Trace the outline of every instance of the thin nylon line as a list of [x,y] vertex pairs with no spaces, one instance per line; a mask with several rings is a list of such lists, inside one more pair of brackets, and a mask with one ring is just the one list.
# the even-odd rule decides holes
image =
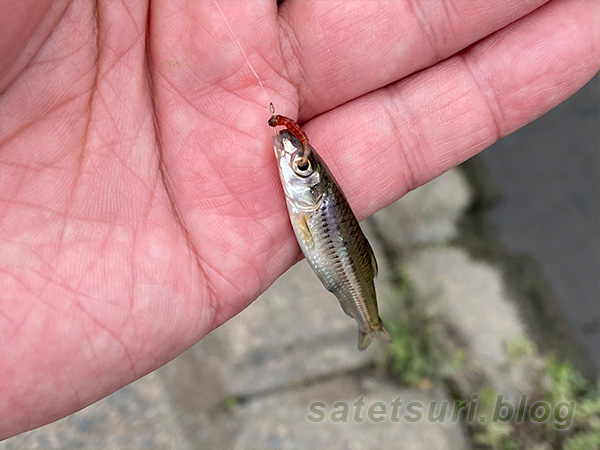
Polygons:
[[237,38],[219,5],[218,6],[217,0],[213,0],[213,1],[220,13],[225,23],[240,49],[246,61],[252,72],[256,78],[260,86],[260,87],[264,89],[264,86],[256,71],[254,69],[251,63],[238,38]]

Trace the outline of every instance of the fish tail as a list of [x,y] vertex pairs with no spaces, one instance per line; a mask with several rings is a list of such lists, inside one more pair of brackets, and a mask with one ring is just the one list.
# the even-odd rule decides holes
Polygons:
[[389,333],[387,331],[382,325],[380,329],[376,330],[374,333],[377,338],[381,341],[388,344],[392,344],[393,340]]
[[363,350],[367,348],[371,343],[373,339],[372,332],[370,333],[364,332],[366,331],[359,330],[358,344],[358,348],[359,350]]
[[363,350],[367,348],[371,343],[373,341],[373,337],[375,337],[381,341],[390,344],[392,343],[392,338],[382,325],[379,329],[372,330],[367,332],[359,329],[358,348],[359,350]]

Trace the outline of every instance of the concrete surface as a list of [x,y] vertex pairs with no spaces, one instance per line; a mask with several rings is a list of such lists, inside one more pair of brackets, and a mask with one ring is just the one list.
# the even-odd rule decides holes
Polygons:
[[[460,424],[450,422],[433,423],[423,420],[412,422],[405,419],[406,411],[400,404],[397,412],[398,422],[392,422],[390,403],[398,398],[405,402],[419,402],[424,405],[436,400],[438,404],[449,399],[442,391],[424,392],[404,389],[388,381],[365,375],[353,377],[345,376],[318,383],[281,395],[260,398],[241,407],[238,416],[240,427],[233,445],[234,449],[260,448],[265,449],[312,449],[317,448],[340,449],[464,449],[470,446]],[[322,422],[314,423],[307,419],[307,406],[318,399],[330,407],[323,412],[327,416]],[[334,404],[340,400],[350,406],[346,422],[333,422],[330,415]],[[382,402],[386,408],[386,415],[373,415],[378,422],[369,419],[368,410],[375,402]],[[365,402],[356,417],[356,402]],[[273,418],[277,418],[277,425],[273,426]],[[312,413],[311,417],[320,418]]]

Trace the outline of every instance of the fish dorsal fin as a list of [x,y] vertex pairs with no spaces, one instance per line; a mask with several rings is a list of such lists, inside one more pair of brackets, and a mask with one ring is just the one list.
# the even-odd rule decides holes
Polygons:
[[365,240],[367,247],[373,272],[373,277],[376,278],[378,274],[378,265],[372,248],[365,236]]

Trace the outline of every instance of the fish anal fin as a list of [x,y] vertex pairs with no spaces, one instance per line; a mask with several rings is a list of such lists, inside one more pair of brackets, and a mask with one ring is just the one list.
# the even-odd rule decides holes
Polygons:
[[351,318],[354,319],[354,317],[349,308],[343,302],[339,302],[345,314]]

